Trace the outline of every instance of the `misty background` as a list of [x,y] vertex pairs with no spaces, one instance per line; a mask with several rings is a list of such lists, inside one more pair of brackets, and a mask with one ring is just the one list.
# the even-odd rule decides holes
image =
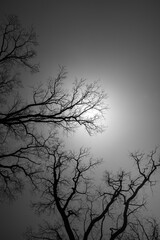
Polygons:
[[[102,87],[106,90],[108,97],[107,103],[109,108],[105,116],[106,132],[91,137],[81,128],[74,134],[67,136],[62,136],[68,148],[77,149],[82,146],[90,147],[93,156],[102,157],[104,161],[103,165],[99,168],[97,174],[102,173],[104,169],[116,171],[120,168],[128,169],[132,169],[133,165],[129,157],[130,152],[137,150],[148,152],[156,146],[160,144],[160,108],[159,104],[160,100],[160,10],[160,1],[90,1],[49,1],[36,0],[32,1],[16,0],[12,1],[6,0],[1,0],[0,21],[4,15],[12,13],[17,15],[24,26],[28,26],[33,25],[37,33],[39,45],[37,49],[38,55],[36,60],[40,63],[40,72],[33,75],[23,71],[21,78],[24,86],[22,92],[27,96],[29,93],[29,87],[39,82],[44,82],[51,76],[55,76],[58,71],[58,65],[65,65],[68,72],[68,77],[65,83],[65,88],[70,88],[72,83],[76,79],[84,78],[91,82],[99,79]],[[1,206],[1,212],[0,216],[3,229],[7,228],[14,232],[18,232],[25,229],[25,226],[33,221],[35,224],[39,221],[37,217],[34,217],[28,206],[30,197],[28,192],[13,204]],[[157,184],[154,194],[150,192],[148,194],[150,198],[150,212],[160,218],[160,211],[159,207],[160,197],[160,184]]]

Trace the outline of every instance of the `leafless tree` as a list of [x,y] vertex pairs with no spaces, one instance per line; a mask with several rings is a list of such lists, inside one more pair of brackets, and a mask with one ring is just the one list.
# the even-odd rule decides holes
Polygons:
[[29,104],[21,105],[18,98],[14,104],[7,113],[1,113],[0,124],[6,125],[5,126],[15,132],[17,131],[17,128],[22,129],[26,134],[29,130],[28,124],[33,123],[44,123],[51,124],[55,128],[61,128],[67,131],[72,131],[79,125],[84,126],[88,133],[91,134],[95,132],[100,132],[103,130],[103,126],[101,126],[99,121],[103,115],[103,114],[107,107],[105,100],[106,98],[106,94],[100,88],[96,82],[89,84],[87,84],[85,80],[75,81],[73,84],[73,88],[70,93],[66,93],[63,89],[62,86],[64,78],[66,78],[66,73],[62,67],[56,79],[51,80],[46,86],[41,86],[33,90],[32,102]]
[[[0,65],[2,69],[1,70],[2,75],[4,74],[6,69],[4,67],[10,66],[11,67],[17,63],[28,68],[33,72],[38,71],[38,65],[34,64],[33,64],[31,60],[36,56],[36,52],[34,47],[37,46],[38,42],[37,44],[36,34],[33,28],[32,28],[28,31],[23,28],[22,27],[17,16],[13,15],[10,15],[5,18],[4,22],[1,23],[0,30]],[[4,80],[3,85],[1,85],[2,88],[11,84],[11,81],[10,84],[6,81],[6,77],[0,81]]]
[[[35,151],[35,146],[39,146],[38,142],[33,137],[28,140],[25,145],[20,141],[20,137],[25,138],[20,129],[17,128],[17,131],[11,132],[4,119],[10,117],[11,112],[14,112],[20,102],[20,98],[13,96],[15,91],[21,86],[20,76],[17,71],[17,67],[19,66],[27,68],[34,72],[38,71],[38,65],[32,63],[32,60],[36,55],[35,47],[37,46],[36,34],[33,28],[29,30],[22,28],[17,16],[13,15],[8,15],[5,19],[0,26],[0,194],[1,200],[5,195],[9,198],[13,198],[17,192],[19,192],[22,190],[23,184],[21,180],[21,175],[22,171],[30,180],[33,180],[32,176],[37,170],[33,167]],[[28,152],[31,152],[29,157]],[[11,102],[13,103],[11,106]]]
[[33,88],[29,102],[21,97],[19,87],[21,83],[17,70],[18,66],[27,68],[34,72],[38,71],[38,66],[32,63],[32,59],[37,55],[34,49],[37,44],[36,35],[33,29],[27,31],[21,26],[17,17],[13,15],[7,17],[6,21],[1,24],[0,31],[0,109],[0,172],[0,191],[5,195],[14,197],[13,192],[21,191],[22,187],[22,173],[33,180],[33,175],[38,171],[32,166],[40,163],[37,159],[44,156],[44,152],[47,151],[47,145],[48,139],[54,138],[58,129],[64,130],[68,132],[73,131],[79,126],[83,126],[89,134],[103,131],[103,127],[100,120],[102,119],[104,111],[107,109],[105,92],[101,90],[97,82],[89,84],[83,79],[74,82],[72,89],[68,93],[63,86],[63,82],[67,75],[65,69],[61,67],[56,78],[50,80],[45,84]]
[[[132,175],[124,171],[120,171],[115,175],[107,171],[105,172],[103,183],[98,187],[91,173],[94,167],[98,166],[102,162],[99,160],[95,160],[91,158],[87,149],[80,149],[79,153],[70,152],[66,152],[60,144],[56,144],[48,154],[49,161],[45,168],[44,174],[40,176],[40,184],[39,188],[40,192],[40,200],[32,204],[37,213],[48,213],[53,219],[51,224],[45,224],[45,227],[41,226],[43,230],[43,235],[41,230],[35,234],[32,230],[28,235],[28,239],[67,239],[74,240],[81,239],[85,240],[89,239],[96,240],[108,239],[112,240],[117,239],[122,239],[122,236],[129,224],[131,217],[144,207],[146,202],[143,196],[143,189],[149,185],[155,184],[154,175],[160,167],[160,161],[157,155],[157,148],[148,155],[136,152],[135,154],[131,154],[131,156],[134,161],[137,171]],[[53,238],[53,234],[57,233],[60,238]]]
[[145,218],[145,217],[143,218],[139,216],[140,217],[134,217],[129,223],[126,232],[118,239],[125,240],[159,240],[160,238],[160,226],[156,218],[151,217]]

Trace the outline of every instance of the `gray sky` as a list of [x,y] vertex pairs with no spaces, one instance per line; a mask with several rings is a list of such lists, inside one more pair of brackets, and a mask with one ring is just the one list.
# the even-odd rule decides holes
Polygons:
[[[13,13],[17,14],[24,25],[28,25],[33,24],[39,36],[38,59],[40,63],[41,69],[39,73],[24,80],[24,85],[28,85],[38,81],[45,81],[50,76],[56,75],[58,68],[58,64],[66,66],[68,71],[68,87],[75,78],[85,78],[91,81],[100,79],[103,87],[109,95],[108,101],[109,109],[106,115],[106,120],[107,130],[102,135],[98,135],[91,138],[81,129],[67,140],[68,146],[76,148],[82,145],[86,145],[90,147],[93,154],[104,158],[104,163],[103,168],[116,169],[120,167],[125,168],[130,166],[128,155],[132,151],[139,149],[146,152],[152,150],[155,146],[160,144],[160,108],[159,104],[160,100],[160,34],[160,1],[119,0],[105,1],[84,1],[38,0],[26,1],[22,0],[16,1],[2,0],[1,4],[0,17],[3,14]],[[156,207],[160,200],[159,193],[153,201]]]

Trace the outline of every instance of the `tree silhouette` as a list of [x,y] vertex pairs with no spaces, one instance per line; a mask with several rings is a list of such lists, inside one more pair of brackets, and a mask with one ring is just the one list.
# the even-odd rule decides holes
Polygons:
[[38,71],[38,66],[32,63],[32,58],[36,56],[36,52],[34,48],[37,44],[36,35],[32,27],[29,32],[22,28],[16,16],[12,15],[7,17],[6,22],[1,24],[0,33],[0,94],[1,92],[0,103],[1,107],[0,114],[0,129],[1,137],[0,160],[0,190],[1,194],[10,198],[14,198],[16,193],[22,190],[23,184],[23,179],[22,174],[27,177],[34,183],[34,178],[40,170],[36,165],[40,166],[42,158],[44,159],[45,151],[48,151],[48,143],[49,139],[54,138],[59,129],[69,132],[74,130],[79,126],[83,126],[90,135],[94,133],[103,131],[103,127],[100,122],[104,112],[107,108],[106,103],[106,93],[99,87],[97,82],[89,84],[83,79],[74,82],[72,90],[68,93],[63,88],[63,80],[67,77],[67,73],[62,66],[56,78],[52,79],[45,84],[34,88],[29,103],[18,94],[14,93],[18,91],[15,87],[19,87],[21,83],[17,73],[17,66],[25,67],[33,72]]
[[[8,119],[12,116],[13,113],[17,111],[21,101],[20,97],[15,93],[16,91],[21,85],[19,74],[17,71],[17,67],[20,67],[28,69],[32,72],[38,71],[38,65],[31,62],[36,55],[35,47],[38,45],[35,32],[33,28],[29,30],[22,28],[17,16],[13,15],[8,15],[5,19],[0,26],[0,110],[0,178],[0,194],[1,198],[5,196],[12,198],[14,197],[15,193],[21,191],[23,186],[20,175],[18,178],[18,175],[22,172],[31,179],[33,173],[38,172],[30,165],[34,162],[32,156],[35,154],[33,150],[35,145],[33,139],[29,141],[28,140],[24,146],[22,139],[25,141],[25,134],[18,127],[14,129],[11,125],[7,124]],[[30,156],[28,156],[28,152],[30,152]]]
[[128,225],[128,229],[124,235],[123,235],[118,239],[127,240],[158,240],[160,237],[160,226],[156,218],[152,218],[152,217],[142,219],[141,217],[135,217]]
[[[13,200],[22,189],[24,185],[24,180],[28,179],[36,189],[40,196],[39,200],[32,205],[37,213],[50,214],[54,213],[52,223],[50,223],[46,220],[40,227],[38,232],[29,229],[26,235],[27,239],[67,239],[74,240],[81,239],[85,240],[92,239],[96,239],[101,240],[107,238],[111,240],[118,239],[125,239],[127,236],[127,230],[131,228],[132,234],[127,237],[133,240],[133,236],[140,238],[139,232],[150,238],[149,232],[144,231],[143,222],[133,222],[131,217],[146,204],[142,191],[146,186],[156,184],[153,177],[160,166],[160,161],[157,157],[157,148],[148,155],[137,152],[131,155],[136,167],[137,172],[130,173],[122,170],[115,174],[105,171],[102,183],[98,185],[94,176],[94,168],[100,164],[102,160],[91,157],[88,149],[81,148],[78,153],[71,151],[66,151],[64,146],[60,140],[59,131],[74,132],[80,125],[91,135],[97,132],[101,132],[105,129],[101,122],[107,107],[106,102],[107,94],[99,87],[98,82],[90,83],[83,79],[74,82],[71,91],[66,91],[63,84],[67,77],[67,73],[64,67],[60,67],[59,71],[56,77],[43,84],[33,88],[30,99],[27,101],[20,96],[20,88],[22,84],[18,71],[20,67],[28,69],[32,72],[36,72],[39,70],[38,65],[31,62],[36,55],[35,47],[38,45],[34,29],[27,30],[22,27],[16,15],[9,15],[0,27],[0,199],[2,202],[3,196]],[[157,224],[153,221],[148,224],[153,229],[152,234],[153,239],[157,239]],[[137,223],[139,224],[139,228],[136,233]]]
[[71,151],[67,152],[59,142],[58,144],[53,146],[48,153],[48,162],[42,175],[39,175],[40,180],[39,191],[40,196],[38,201],[33,203],[33,207],[38,214],[46,213],[53,217],[52,224],[46,221],[44,225],[40,226],[39,232],[35,233],[30,229],[27,234],[27,239],[71,239],[69,240],[81,239],[85,240],[90,239],[96,239],[100,240],[106,238],[111,240],[116,239],[121,239],[125,230],[127,229],[131,218],[139,210],[144,207],[146,202],[143,196],[143,190],[148,184],[152,185],[155,183],[153,176],[160,167],[160,162],[156,155],[157,151],[157,148],[148,155],[146,157],[144,154],[136,152],[135,154],[131,154],[131,157],[134,161],[136,167],[136,171],[132,177],[131,172],[120,171],[115,175],[107,171],[105,172],[103,182],[98,187],[92,175],[93,169],[101,163],[101,160],[94,160],[90,155],[88,149],[82,149],[77,153]]
[[[36,34],[33,28],[32,28],[28,31],[23,28],[22,27],[17,16],[13,15],[8,15],[5,20],[1,25],[0,28],[0,56],[1,76],[6,73],[5,70],[9,70],[4,67],[12,67],[16,64],[18,64],[24,67],[24,66],[28,68],[33,72],[39,71],[38,70],[38,65],[32,63],[31,60],[36,56],[36,52],[34,48],[38,43],[37,44]],[[11,81],[6,81],[9,79],[6,79],[6,75],[4,75],[4,79],[1,78],[1,83],[3,83],[3,85],[1,85],[2,89],[7,88],[5,87],[9,86],[13,85]]]

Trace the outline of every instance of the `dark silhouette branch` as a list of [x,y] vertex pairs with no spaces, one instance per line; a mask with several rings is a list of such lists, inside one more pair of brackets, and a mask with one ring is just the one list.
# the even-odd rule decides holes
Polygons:
[[106,94],[102,91],[100,89],[96,82],[88,85],[87,86],[84,80],[75,83],[73,88],[73,92],[70,94],[63,93],[62,84],[62,80],[66,77],[66,73],[63,67],[60,71],[56,79],[56,80],[49,83],[46,89],[42,87],[36,89],[33,93],[33,103],[28,104],[17,109],[17,101],[7,113],[1,113],[0,123],[10,128],[14,128],[22,126],[22,122],[26,126],[30,123],[43,123],[52,124],[56,127],[59,127],[67,131],[72,131],[79,125],[83,125],[86,129],[89,134],[103,130],[103,126],[101,126],[99,121],[103,117],[104,111],[108,108],[105,104]]
[[[146,157],[144,154],[140,153],[130,154],[135,163],[137,168],[137,175],[135,174],[131,178],[131,174],[124,171],[121,171],[114,175],[106,170],[104,177],[104,184],[99,188],[96,187],[93,178],[87,174],[92,168],[98,165],[101,161],[94,161],[88,156],[89,152],[82,148],[78,154],[71,152],[66,152],[61,144],[56,145],[49,154],[49,162],[46,168],[46,173],[41,176],[40,192],[42,200],[33,204],[33,206],[38,213],[45,212],[51,213],[58,211],[60,218],[56,219],[61,224],[63,231],[69,239],[80,239],[87,240],[91,238],[94,239],[103,239],[105,235],[110,239],[122,239],[128,226],[130,226],[131,217],[136,215],[137,211],[144,207],[146,203],[140,193],[147,185],[152,185],[154,182],[154,174],[160,166],[160,161],[156,159],[157,148]],[[110,236],[106,233],[110,230]],[[85,163],[83,163],[83,159],[85,159]]]
[[158,240],[160,236],[159,225],[159,224],[156,218],[149,217],[147,218],[145,217],[143,218],[139,216],[140,217],[135,217],[129,222],[127,230],[122,239],[123,240],[127,240],[125,239],[132,240]]
[[[29,103],[24,100],[20,95],[15,93],[21,85],[21,81],[17,72],[17,66],[25,67],[33,72],[38,71],[38,66],[31,61],[36,55],[35,47],[38,45],[36,34],[33,28],[28,31],[22,27],[16,15],[11,15],[7,17],[5,22],[0,25],[0,113],[0,142],[1,146],[0,151],[0,179],[3,182],[2,187],[7,186],[8,190],[12,183],[17,182],[17,187],[20,179],[17,174],[20,172],[31,179],[33,175],[29,173],[29,165],[33,165],[39,161],[43,146],[45,152],[49,151],[46,142],[50,135],[56,139],[55,133],[61,130],[68,132],[74,131],[79,126],[83,126],[90,135],[94,133],[103,131],[104,127],[101,123],[104,113],[107,108],[106,103],[106,94],[102,91],[97,82],[89,84],[84,80],[75,81],[72,89],[68,93],[63,87],[63,82],[67,75],[64,67],[60,67],[58,75],[55,79],[50,79],[48,83],[34,88]],[[30,151],[35,153],[33,157]],[[39,144],[39,139],[43,140]],[[11,145],[10,149],[6,147]],[[72,194],[74,195],[74,190]]]
[[1,23],[0,34],[0,67],[7,63],[11,66],[15,65],[15,63],[20,65],[25,66],[31,70],[33,72],[39,71],[38,70],[38,65],[32,64],[30,60],[31,60],[36,56],[36,52],[34,48],[34,47],[38,45],[35,32],[33,28],[30,29],[30,31],[26,31],[26,30],[22,28],[17,16],[13,15],[8,15],[10,16],[7,16],[6,20],[2,25]]

